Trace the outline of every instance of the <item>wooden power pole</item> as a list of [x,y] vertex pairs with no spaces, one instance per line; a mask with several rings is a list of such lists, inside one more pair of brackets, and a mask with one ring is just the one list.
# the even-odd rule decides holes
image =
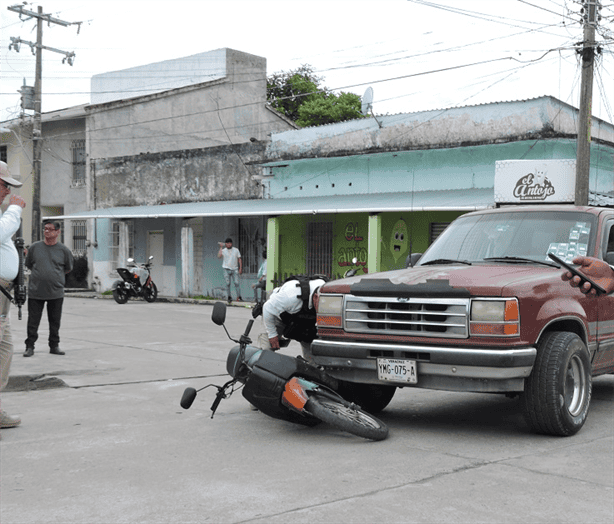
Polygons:
[[583,0],[583,20],[584,28],[582,49],[578,51],[581,55],[581,84],[577,147],[575,204],[581,206],[588,206],[589,188],[590,158],[591,129],[593,78],[594,61],[596,44],[595,39],[595,29],[597,21],[597,8],[600,0]]
[[37,38],[36,43],[25,41],[20,38],[11,37],[12,42],[8,49],[14,48],[19,53],[19,45],[23,43],[29,45],[35,54],[36,62],[34,92],[34,111],[32,136],[33,144],[32,205],[32,228],[31,235],[32,243],[41,239],[41,224],[40,191],[42,164],[42,149],[43,145],[42,134],[42,50],[49,50],[65,55],[63,62],[67,61],[72,66],[75,54],[48,47],[43,45],[43,22],[58,24],[66,27],[75,24],[80,27],[81,22],[66,22],[42,13],[42,6],[38,6],[37,12],[27,10],[21,5],[7,6],[8,10],[15,12],[26,19],[37,18]]

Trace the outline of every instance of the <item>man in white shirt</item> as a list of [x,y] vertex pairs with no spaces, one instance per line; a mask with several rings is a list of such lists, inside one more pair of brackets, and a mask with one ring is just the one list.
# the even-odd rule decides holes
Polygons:
[[237,248],[233,247],[233,242],[231,238],[227,238],[224,243],[219,242],[218,258],[223,258],[222,266],[227,289],[228,303],[230,304],[232,300],[231,295],[231,279],[234,283],[237,295],[237,301],[241,302],[243,300],[241,296],[240,289],[239,276],[242,272],[242,261],[240,252]]
[[[271,295],[264,305],[262,313],[266,334],[259,337],[259,344],[262,349],[269,349],[276,350],[280,348],[280,336],[286,332],[292,319],[288,315],[296,315],[302,312],[306,314],[303,319],[297,319],[299,332],[303,331],[302,336],[296,338],[301,344],[303,355],[307,355],[312,340],[315,335],[315,313],[313,303],[313,296],[326,280],[317,278],[309,281],[309,291],[306,305],[302,292],[300,284],[297,280],[290,280],[272,291]],[[304,326],[299,324],[304,321]]]
[[[3,214],[0,209],[0,285],[7,291],[17,275],[19,264],[18,253],[11,238],[19,228],[22,210],[26,206],[22,197],[12,194],[9,199],[9,206]],[[0,293],[0,371],[1,375],[0,392],[8,385],[10,367],[13,354],[13,344],[9,318],[10,301],[4,293]],[[19,187],[23,184],[11,177],[6,163],[0,161],[0,205],[10,193],[10,187]],[[21,423],[21,418],[8,415],[5,411],[0,410],[0,429],[15,427]]]

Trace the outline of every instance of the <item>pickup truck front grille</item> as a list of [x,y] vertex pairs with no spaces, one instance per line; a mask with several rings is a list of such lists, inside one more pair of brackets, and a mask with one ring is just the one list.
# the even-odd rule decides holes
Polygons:
[[446,299],[375,297],[359,297],[346,294],[344,304],[344,328],[346,332],[376,334],[437,337],[446,338],[468,338],[468,321],[469,299]]

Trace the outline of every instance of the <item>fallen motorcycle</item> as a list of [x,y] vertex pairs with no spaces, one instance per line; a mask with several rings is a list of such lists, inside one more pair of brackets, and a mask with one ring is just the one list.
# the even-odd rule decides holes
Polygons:
[[384,440],[388,435],[388,428],[384,423],[355,404],[345,400],[335,391],[339,385],[336,380],[301,357],[292,357],[269,350],[264,350],[250,345],[252,341],[249,336],[254,320],[250,319],[244,332],[238,340],[232,338],[225,327],[226,305],[218,301],[213,308],[212,319],[214,323],[223,327],[229,339],[238,344],[231,349],[227,359],[227,372],[233,378],[221,386],[210,384],[198,390],[189,386],[184,392],[180,404],[182,408],[189,409],[196,398],[197,392],[210,387],[215,387],[218,391],[211,407],[212,419],[222,399],[228,398],[237,390],[241,388],[243,397],[259,410],[271,417],[312,427],[322,421],[351,434],[372,440]]
[[156,286],[151,277],[151,269],[152,261],[154,257],[150,256],[146,264],[136,264],[132,258],[128,259],[129,268],[117,268],[118,273],[122,279],[114,282],[112,286],[112,290],[114,299],[118,304],[125,304],[129,298],[143,298],[148,302],[153,302],[157,299],[158,291]]

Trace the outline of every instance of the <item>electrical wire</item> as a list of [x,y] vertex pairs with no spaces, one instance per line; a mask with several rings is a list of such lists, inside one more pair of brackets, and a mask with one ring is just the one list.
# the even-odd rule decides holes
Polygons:
[[[340,90],[367,85],[384,82],[392,81],[396,81],[401,79],[410,78],[413,76],[417,76],[421,75],[432,74],[446,71],[464,67],[468,67],[472,65],[480,65],[481,61],[477,63],[464,65],[460,66],[455,66],[448,68],[443,68],[422,73],[415,74],[377,80],[372,80],[372,81],[335,88],[332,90]],[[188,115],[182,115],[182,119],[183,118],[191,116],[200,115],[210,111],[204,111],[206,112],[195,113]],[[251,104],[244,104],[226,108],[227,109],[236,109]],[[557,49],[551,49],[546,52],[543,56],[533,61],[541,60],[547,54],[553,51],[556,51]],[[411,0],[417,3],[424,4],[426,5],[428,4],[437,5],[430,2],[426,2]],[[155,120],[156,121],[175,118],[173,116]],[[365,67],[373,64],[367,62],[362,66]],[[347,67],[359,67],[359,65],[353,65]],[[504,60],[507,58],[502,58],[500,59],[494,59],[497,60]],[[230,129],[235,129],[240,126],[236,126]],[[328,70],[334,70],[337,68],[332,68]],[[512,57],[507,57],[516,60],[518,60]],[[148,122],[155,122],[152,120]],[[180,134],[178,136],[185,136]],[[527,1],[522,3],[528,3]],[[565,48],[558,48],[563,49]]]

